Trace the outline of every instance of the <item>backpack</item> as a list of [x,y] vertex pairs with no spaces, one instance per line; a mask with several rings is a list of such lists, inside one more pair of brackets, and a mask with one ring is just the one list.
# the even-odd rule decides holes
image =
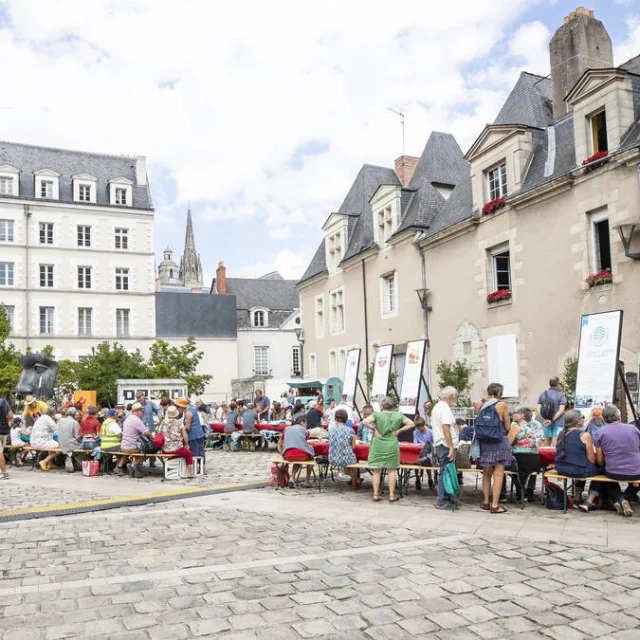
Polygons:
[[553,420],[555,416],[556,412],[556,408],[553,399],[549,397],[548,393],[545,391],[543,395],[543,400],[541,404],[540,413],[541,417],[546,420]]
[[460,492],[456,466],[454,462],[449,462],[445,467],[443,473],[443,479],[444,489],[447,494],[455,496],[458,496]]
[[[564,505],[565,493],[563,488],[559,485],[551,482],[546,478],[543,477],[543,481],[546,492],[545,505],[547,509],[556,510],[564,510]],[[567,509],[573,509],[573,501],[567,497]]]
[[496,409],[497,399],[492,399],[484,403],[476,418],[474,433],[474,438],[481,442],[501,442],[505,434],[504,428]]
[[420,452],[418,456],[418,465],[426,467],[439,466],[434,464],[433,457],[433,442],[426,442]]
[[146,455],[156,453],[158,449],[154,444],[152,439],[148,436],[143,434],[137,440],[136,445],[139,453]]

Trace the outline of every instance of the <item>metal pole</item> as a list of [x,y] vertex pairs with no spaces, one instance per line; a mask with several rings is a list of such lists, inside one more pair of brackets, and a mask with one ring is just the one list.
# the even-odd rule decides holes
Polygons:
[[30,280],[30,267],[29,244],[29,227],[31,212],[28,205],[24,205],[25,223],[25,264],[24,268],[25,278],[25,326],[26,348],[28,350],[30,346],[30,311],[29,302]]

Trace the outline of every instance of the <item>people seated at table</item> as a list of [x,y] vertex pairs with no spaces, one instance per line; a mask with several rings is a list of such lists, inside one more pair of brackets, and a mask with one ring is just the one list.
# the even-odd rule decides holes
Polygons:
[[279,422],[287,420],[287,412],[282,407],[279,401],[273,401],[271,406],[270,417],[270,422]]
[[[555,469],[557,473],[571,478],[582,479],[603,474],[603,469],[596,464],[596,455],[593,441],[588,431],[583,430],[584,417],[578,410],[570,410],[564,414],[564,426],[558,437],[556,448]],[[595,502],[603,488],[603,483],[591,481],[587,500],[582,502],[581,497],[576,501],[578,508],[586,512],[594,508]],[[576,483],[577,492],[581,495],[585,482]]]
[[596,463],[600,466],[604,466],[607,476],[613,479],[629,483],[624,491],[620,486],[614,506],[619,514],[629,517],[633,515],[629,500],[635,498],[639,488],[630,483],[635,482],[640,482],[640,431],[633,425],[621,423],[621,413],[615,405],[608,405],[601,411],[605,425],[595,433],[594,443],[596,450]]
[[49,452],[45,458],[39,462],[40,468],[44,471],[49,471],[52,467],[53,461],[59,452],[59,443],[53,438],[56,432],[57,426],[53,418],[55,414],[55,408],[46,408],[44,413],[35,420],[30,436],[30,443],[32,448],[37,449],[56,449],[58,450]]
[[373,436],[373,431],[364,425],[364,420],[374,413],[373,405],[367,404],[362,407],[362,417],[359,421],[357,427],[357,433],[358,439],[365,443],[370,443]]
[[[415,415],[414,422],[415,428],[413,432],[413,443],[422,445],[424,447],[425,444],[429,443],[433,446],[433,434],[431,428],[427,426],[423,417],[419,415]],[[431,470],[427,470],[428,484],[430,489],[433,489],[434,484]],[[416,489],[421,488],[421,478],[416,476]],[[422,472],[420,472],[420,476],[422,476]]]
[[172,454],[185,460],[187,471],[187,478],[193,478],[193,454],[189,447],[188,433],[184,425],[178,418],[179,412],[177,407],[172,406],[167,408],[165,415],[157,430],[160,433],[164,436],[164,444],[162,447],[162,452]]
[[[101,440],[100,445],[102,452],[116,452],[120,451],[122,436],[122,429],[117,420],[117,413],[115,409],[110,409],[106,418],[102,424],[100,435]],[[166,416],[166,411],[170,405],[164,411]]]
[[[143,435],[150,436],[150,432],[141,420],[144,413],[144,408],[141,403],[137,402],[132,405],[130,415],[124,420],[121,447],[121,452],[128,454],[138,454],[137,443],[138,438]],[[128,471],[133,477],[142,478],[143,474],[141,468],[144,458],[142,457],[133,457],[133,464],[128,466]],[[125,474],[123,469],[127,461],[127,456],[119,456],[119,460],[113,475]]]
[[358,469],[344,469],[346,466],[355,464],[357,460],[353,449],[358,441],[352,428],[346,425],[348,417],[346,411],[338,409],[335,413],[335,426],[329,427],[328,439],[329,443],[328,459],[330,465],[343,469],[351,478],[353,490],[358,489],[362,484],[358,477]]
[[[286,427],[277,445],[278,450],[286,461],[293,462],[300,462],[314,459],[314,450],[307,440],[308,433],[307,428],[307,421],[305,417],[300,417],[290,426]],[[292,489],[295,486],[294,479],[300,468],[300,465],[293,464],[291,479],[289,485]],[[307,465],[306,480],[305,487],[310,487],[310,480],[312,469],[311,465]]]
[[229,411],[227,415],[224,428],[225,440],[225,446],[227,451],[231,451],[234,443],[232,436],[237,431],[237,425],[241,423],[241,418],[238,405],[234,400],[229,405]]
[[259,432],[256,425],[258,419],[258,415],[253,404],[254,403],[249,403],[245,411],[242,416],[243,434],[253,434]]
[[[529,458],[525,458],[525,454],[537,454],[539,444],[544,436],[542,425],[533,419],[533,415],[531,409],[525,406],[520,406],[513,412],[511,427],[507,436],[514,454],[518,454],[518,463],[523,481],[529,471],[534,470],[526,464]],[[534,499],[537,476],[529,473],[524,493],[530,502]],[[504,482],[502,495],[506,495],[506,482]],[[536,464],[540,460],[536,455]],[[533,423],[539,425],[538,429]]]
[[585,420],[584,427],[589,433],[593,439],[598,430],[603,427],[605,423],[602,414],[602,407],[594,407],[591,412],[588,418]]
[[96,406],[89,406],[87,409],[87,416],[82,422],[78,434],[82,449],[91,451],[99,445],[97,439],[100,434],[101,429],[101,425],[97,418],[98,410]]
[[295,422],[297,419],[306,415],[306,411],[303,405],[301,400],[299,398],[295,400],[295,403],[292,409],[292,422]]
[[321,426],[323,418],[323,414],[316,406],[316,402],[312,399],[308,404],[308,410],[306,414],[306,419],[308,428],[311,429],[316,428]]
[[[26,427],[22,419],[18,416],[14,416],[13,419],[10,431],[10,441],[12,446],[18,449],[22,449],[29,444],[30,434],[30,429]],[[17,452],[15,460],[16,466],[22,466],[29,452]]]
[[75,407],[62,408],[62,417],[57,424],[58,441],[61,451],[65,456],[65,468],[67,472],[72,473],[76,470],[81,468],[81,464],[80,460],[84,458],[84,454],[78,454],[74,452],[80,448],[79,435],[80,426],[74,417],[76,412]]
[[388,474],[389,492],[389,501],[394,502],[398,500],[396,493],[397,479],[397,470],[400,464],[400,452],[397,434],[414,428],[414,423],[401,413],[394,411],[395,403],[391,397],[387,396],[380,403],[380,411],[374,413],[363,421],[365,427],[373,429],[373,438],[370,445],[368,460],[369,468],[373,469],[373,501],[380,502],[380,486],[382,470],[386,469]]

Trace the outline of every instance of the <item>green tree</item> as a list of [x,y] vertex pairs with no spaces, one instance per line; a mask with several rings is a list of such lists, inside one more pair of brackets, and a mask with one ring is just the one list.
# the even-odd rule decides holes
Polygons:
[[188,384],[189,393],[197,395],[201,394],[213,376],[205,374],[196,374],[197,368],[204,355],[203,351],[198,351],[194,337],[189,337],[182,346],[170,346],[166,341],[158,339],[151,345],[149,362],[150,378],[183,378]]
[[77,376],[77,388],[96,391],[97,402],[103,406],[113,406],[117,400],[117,389],[116,380],[120,378],[146,378],[151,377],[149,367],[143,356],[138,349],[130,353],[119,343],[113,343],[103,342],[96,347],[92,347],[90,355],[81,356],[78,363],[72,363],[72,367]]
[[561,382],[568,404],[575,404],[575,394],[577,374],[578,359],[574,357],[567,357],[564,362],[563,378]]
[[436,373],[438,376],[438,385],[441,390],[448,386],[452,386],[457,390],[459,395],[457,405],[460,406],[470,406],[471,377],[474,371],[474,367],[461,360],[457,360],[452,363],[446,360],[442,360],[436,367]]
[[[389,388],[388,392],[390,397],[397,403],[399,402],[399,398],[397,398],[394,388],[397,389],[397,380],[398,376],[396,371],[392,370],[390,373],[390,381]],[[375,358],[374,360],[366,371],[365,375],[366,379],[367,391],[370,397],[372,388],[374,371],[375,367]]]
[[73,393],[73,391],[79,389],[77,368],[79,368],[79,363],[66,359],[59,361],[59,368],[54,387],[56,397],[60,399],[68,395]]
[[9,319],[8,314],[4,305],[0,303],[0,397],[9,398],[13,396],[16,385],[21,374],[21,367],[18,360],[20,354],[13,343],[8,340],[11,329],[11,325]]

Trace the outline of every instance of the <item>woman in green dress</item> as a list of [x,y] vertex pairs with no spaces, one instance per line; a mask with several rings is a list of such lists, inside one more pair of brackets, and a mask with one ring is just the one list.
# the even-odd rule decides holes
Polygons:
[[389,501],[394,502],[398,500],[396,495],[397,475],[397,470],[400,464],[400,451],[397,437],[399,433],[414,428],[414,423],[402,414],[394,410],[395,402],[387,395],[380,403],[381,411],[375,413],[364,420],[363,425],[374,430],[374,436],[371,442],[368,459],[368,465],[373,471],[373,488],[374,492],[373,501],[377,502],[381,501],[379,493],[382,470],[386,468],[388,472],[389,494]]

